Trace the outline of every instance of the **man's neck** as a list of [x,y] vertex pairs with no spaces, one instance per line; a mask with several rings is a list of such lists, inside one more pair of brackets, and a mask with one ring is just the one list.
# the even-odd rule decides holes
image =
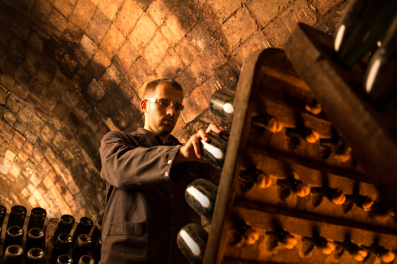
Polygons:
[[159,134],[160,133],[157,133],[150,128],[150,127],[145,124],[144,129],[145,129],[151,132],[152,133],[156,134],[161,139],[164,145],[166,143],[169,137],[169,134],[164,136]]

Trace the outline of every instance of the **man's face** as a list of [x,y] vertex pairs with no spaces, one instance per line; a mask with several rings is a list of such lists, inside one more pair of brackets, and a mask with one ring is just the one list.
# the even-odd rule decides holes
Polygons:
[[[149,101],[145,101],[143,107],[146,107],[145,118],[145,129],[146,129],[160,136],[166,136],[170,134],[174,128],[180,113],[176,112],[173,104],[166,108],[158,103],[154,103]],[[161,83],[157,87],[154,93],[146,95],[147,98],[154,97],[158,99],[169,99],[175,102],[182,104],[183,96],[183,92],[175,90],[170,86],[166,84]]]

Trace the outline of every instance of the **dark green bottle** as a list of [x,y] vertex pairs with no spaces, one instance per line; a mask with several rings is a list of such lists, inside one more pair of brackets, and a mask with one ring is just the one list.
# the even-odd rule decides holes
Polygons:
[[6,237],[5,235],[5,240],[3,246],[3,254],[4,252],[8,246],[12,245],[16,245],[20,246],[22,242],[24,231],[21,227],[17,226],[12,226],[7,229]]
[[376,106],[384,108],[396,102],[397,100],[397,13],[394,20],[389,29],[381,47],[377,50],[371,59],[366,74],[364,83],[366,92],[371,100]]
[[94,258],[95,262],[95,263],[99,263],[99,262],[101,258],[101,248],[102,242],[101,238],[100,238],[97,243],[93,252],[92,257]]
[[214,184],[207,180],[203,179],[196,179],[187,186],[185,193],[185,198],[190,207],[201,216],[205,218],[206,220],[211,221],[213,215],[216,197],[218,189]]
[[215,92],[211,97],[209,101],[209,105],[210,109],[213,114],[230,122],[234,121],[233,120],[235,108],[234,110],[234,100],[235,92],[231,90],[225,89],[220,89]]
[[57,238],[53,249],[50,257],[51,261],[50,263],[53,264],[57,263],[57,260],[60,255],[63,255],[68,253],[72,243],[72,238],[70,234],[66,233],[60,233]]
[[95,262],[95,261],[91,256],[87,255],[83,255],[79,260],[78,264],[94,264]]
[[42,247],[44,240],[44,232],[42,229],[38,228],[33,228],[27,232],[26,241],[25,252],[28,252],[30,249],[35,248],[42,248]]
[[30,229],[34,228],[38,228],[43,229],[46,216],[46,210],[40,207],[36,207],[31,210],[31,212],[28,224],[27,231],[29,232]]
[[338,28],[337,27],[334,43],[335,55],[335,59],[341,64],[348,67],[352,66],[368,52],[376,48],[378,42],[383,40],[387,30],[391,23],[397,11],[397,1],[393,0],[353,0],[349,5],[341,19]]
[[90,250],[93,252],[98,242],[101,237],[101,231],[102,219],[101,219],[97,221],[89,234],[92,240],[92,244]]
[[222,170],[224,164],[228,143],[228,139],[227,137],[223,135],[219,135],[212,132],[207,133],[207,134],[210,140],[209,142],[205,142],[204,140],[201,140],[200,143],[202,154],[205,160],[217,169]]
[[54,234],[51,240],[53,245],[54,245],[57,238],[61,233],[65,233],[69,234],[72,229],[75,222],[75,220],[73,216],[67,215],[62,215],[60,218],[56,228],[54,232]]
[[78,263],[79,259],[84,255],[87,255],[92,242],[91,238],[86,234],[80,234],[77,239],[77,240],[73,249],[72,255],[73,261],[74,263]]
[[10,213],[7,225],[7,229],[12,226],[18,226],[22,228],[23,228],[24,223],[27,211],[26,208],[20,205],[17,205],[12,207]]
[[56,263],[57,264],[73,264],[73,260],[72,257],[66,254],[62,255],[61,255],[57,258]]
[[191,264],[201,264],[204,257],[204,253],[208,237],[208,233],[205,231],[201,225],[193,223],[194,224],[189,224],[183,227],[179,232],[177,236],[177,244],[179,248],[184,255],[188,260]]
[[86,217],[81,217],[80,221],[79,221],[73,234],[73,239],[72,246],[76,243],[78,236],[82,234],[89,234],[93,226],[93,222],[90,218]]
[[4,254],[4,260],[3,264],[19,264],[22,262],[23,254],[23,250],[21,246],[17,245],[11,245],[7,247]]
[[24,263],[29,264],[42,264],[44,263],[45,253],[41,248],[31,248],[27,253],[26,262]]

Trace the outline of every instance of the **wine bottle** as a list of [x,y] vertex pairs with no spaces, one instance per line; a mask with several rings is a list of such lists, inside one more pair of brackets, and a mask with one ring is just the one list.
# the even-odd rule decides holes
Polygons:
[[184,255],[190,263],[195,264],[201,264],[204,257],[204,253],[208,237],[208,233],[203,229],[201,225],[193,223],[185,226],[180,230],[177,236],[177,244],[179,248]]
[[315,194],[318,194],[327,198],[332,202],[337,205],[339,205],[343,204],[346,200],[346,195],[341,192],[340,190],[331,188],[331,187],[325,185],[321,187],[313,187],[311,188],[311,192]]
[[90,250],[93,252],[98,242],[101,237],[101,231],[102,219],[101,219],[97,221],[96,222],[94,226],[89,234],[92,240],[92,244]]
[[209,101],[209,105],[210,109],[213,114],[230,122],[234,121],[233,120],[234,112],[234,100],[235,92],[231,90],[225,89],[220,89],[215,92],[211,97]]
[[335,245],[340,247],[344,249],[358,261],[362,261],[366,258],[368,253],[357,245],[353,243],[348,239],[347,239],[343,242],[339,242],[335,241],[333,242]]
[[54,232],[54,234],[51,240],[53,245],[54,245],[56,240],[61,233],[65,233],[69,234],[72,229],[75,222],[75,219],[72,217],[74,216],[66,215],[62,215],[58,223]]
[[45,251],[40,248],[31,248],[27,253],[26,264],[42,264],[44,263]]
[[80,234],[77,239],[75,245],[73,249],[72,256],[74,262],[77,263],[78,263],[79,259],[84,255],[87,255],[92,242],[91,238],[86,234]]
[[362,245],[360,247],[382,259],[383,262],[387,263],[391,263],[395,258],[395,254],[391,251],[390,251],[379,245],[375,243],[374,243],[369,246],[369,247]]
[[95,260],[90,256],[88,255],[84,255],[79,259],[78,264],[95,264]]
[[346,197],[346,201],[352,202],[366,211],[370,211],[373,205],[374,205],[374,201],[368,197],[366,196],[359,195],[358,193],[355,193],[351,195],[345,195]]
[[28,224],[27,231],[28,233],[30,229],[35,228],[43,229],[46,216],[46,210],[40,207],[36,207],[31,210],[31,212]]
[[16,245],[21,246],[22,241],[23,237],[24,231],[21,227],[17,226],[12,226],[7,229],[7,230],[4,243],[3,246],[3,254],[4,252],[8,246],[12,245]]
[[216,197],[218,189],[214,184],[207,180],[203,179],[196,179],[187,186],[185,193],[185,198],[187,202],[193,209],[196,212],[201,216],[205,218],[206,220],[211,221],[213,215]]
[[261,114],[263,115],[254,116],[251,121],[251,125],[254,126],[263,128],[268,130],[272,132],[272,133],[276,133],[280,132],[283,128],[283,124],[275,117],[268,114]]
[[60,255],[64,255],[68,253],[72,243],[72,238],[70,234],[64,233],[60,233],[57,238],[53,249],[51,255],[51,264],[55,264],[57,260]]
[[42,229],[38,228],[31,228],[27,233],[27,239],[25,248],[25,252],[27,252],[31,249],[34,248],[42,248],[42,247],[44,240],[44,232]]
[[307,103],[305,105],[305,110],[313,114],[313,115],[317,115],[321,113],[322,109],[322,108],[321,104],[318,103],[316,99],[312,99]]
[[21,246],[19,245],[9,245],[5,250],[3,264],[20,264],[22,260],[23,256],[23,250]]
[[12,226],[18,226],[22,228],[23,228],[24,223],[27,211],[26,208],[20,205],[17,205],[12,207],[10,213],[7,225],[7,229]]
[[73,264],[73,260],[72,257],[66,254],[62,255],[61,255],[57,258],[56,263],[57,264]]
[[92,257],[94,258],[95,262],[95,263],[99,263],[99,262],[101,258],[101,248],[102,242],[101,238],[100,238],[97,243],[93,252]]
[[340,23],[337,29],[334,43],[335,55],[336,60],[341,64],[350,68],[354,64],[369,51],[374,49],[379,41],[382,41],[388,28],[392,22],[397,10],[397,2],[394,0],[355,0],[350,3],[340,21]]
[[290,249],[294,248],[297,244],[297,239],[292,235],[285,231],[266,231],[266,233],[265,234],[277,240],[278,242],[279,243],[285,247],[285,248]]
[[310,194],[310,187],[301,181],[294,178],[294,176],[291,176],[286,179],[278,179],[277,181],[277,185],[287,188],[294,192],[300,197],[305,197]]
[[312,244],[322,251],[324,254],[329,255],[332,253],[335,248],[335,245],[324,238],[320,236],[316,235],[318,236],[308,237],[302,237],[302,241],[306,241]]
[[324,138],[320,139],[320,145],[327,148],[333,148],[337,158],[342,162],[346,162],[350,160],[351,158],[351,149],[345,142],[341,137],[335,137],[331,138]]
[[373,103],[379,107],[386,107],[394,103],[397,99],[397,22],[397,16],[396,16],[380,48],[375,53],[371,59],[367,70],[364,83],[366,92]]
[[229,227],[229,245],[232,246],[239,246],[243,244],[244,243],[250,244],[254,244],[259,240],[260,236],[258,232],[250,226],[243,222],[239,221]]
[[81,217],[79,221],[73,234],[73,238],[72,247],[75,244],[79,235],[84,234],[88,235],[90,233],[91,229],[93,226],[93,222],[90,218],[86,217]]
[[287,128],[286,131],[286,135],[290,137],[298,137],[302,139],[307,141],[309,143],[314,143],[318,140],[320,139],[320,135],[316,130],[307,128],[305,127],[301,127],[303,128]]
[[247,191],[252,188],[253,184],[257,184],[259,188],[263,189],[267,188],[271,186],[273,181],[271,177],[267,175],[262,171],[254,167],[253,167],[246,170],[242,170],[240,173],[239,178],[241,181],[246,182],[249,186],[244,188],[244,191]]
[[228,139],[223,135],[219,135],[211,132],[207,134],[208,138],[209,136],[210,142],[206,142],[203,140],[200,141],[201,151],[202,149],[202,154],[205,160],[209,162],[211,165],[220,170],[222,170],[226,154],[227,147],[228,143]]

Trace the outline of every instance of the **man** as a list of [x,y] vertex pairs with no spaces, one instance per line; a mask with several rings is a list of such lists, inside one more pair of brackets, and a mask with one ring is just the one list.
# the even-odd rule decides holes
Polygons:
[[136,263],[171,264],[189,263],[177,247],[176,238],[178,231],[186,224],[200,221],[199,217],[187,204],[184,199],[184,193],[187,185],[198,176],[205,176],[209,178],[214,171],[208,164],[203,164],[204,160],[200,149],[200,140],[208,141],[207,133],[211,131],[220,134],[221,130],[215,125],[211,124],[206,131],[201,130],[190,138],[186,145],[182,146],[176,138],[170,135],[182,110],[183,91],[181,86],[175,81],[168,78],[152,81],[146,86],[143,99],[140,106],[145,116],[145,126],[132,133],[127,133],[116,131],[110,132],[104,136],[101,143],[100,152],[102,165],[101,176],[106,182],[106,207],[102,224],[102,254],[101,263],[111,264]]

